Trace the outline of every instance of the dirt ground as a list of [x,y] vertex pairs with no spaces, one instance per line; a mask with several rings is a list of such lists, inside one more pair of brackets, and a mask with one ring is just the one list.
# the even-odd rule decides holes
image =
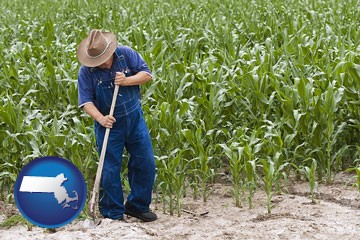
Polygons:
[[[173,216],[163,212],[162,205],[152,206],[159,217],[157,221],[149,223],[144,223],[130,217],[126,217],[127,222],[122,222],[104,219],[100,225],[95,228],[88,228],[90,220],[76,221],[64,227],[60,228],[54,233],[46,233],[43,228],[33,227],[30,232],[25,225],[19,225],[6,229],[0,229],[0,239],[101,239],[187,239],[191,240],[208,239],[292,239],[343,239],[360,239],[360,193],[354,185],[355,177],[347,174],[338,174],[333,185],[319,184],[317,192],[317,204],[312,204],[309,195],[307,182],[299,182],[288,184],[287,193],[272,196],[272,214],[267,214],[265,192],[258,190],[255,194],[253,199],[254,209],[249,209],[245,201],[242,208],[235,207],[233,198],[231,196],[231,187],[223,184],[216,184],[211,187],[209,198],[205,204],[202,200],[195,201],[189,197],[183,200],[183,211],[181,217]],[[4,220],[5,214],[0,212],[0,222]]]

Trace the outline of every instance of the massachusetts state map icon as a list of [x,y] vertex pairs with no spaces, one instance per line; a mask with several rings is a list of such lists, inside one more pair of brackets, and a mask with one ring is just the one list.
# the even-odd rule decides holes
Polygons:
[[86,184],[82,175],[78,168],[69,161],[65,159],[57,157],[42,157],[32,161],[23,168],[18,176],[15,184],[14,193],[16,204],[22,215],[30,222],[41,227],[48,228],[54,228],[62,226],[72,221],[79,215],[83,208],[86,200]]

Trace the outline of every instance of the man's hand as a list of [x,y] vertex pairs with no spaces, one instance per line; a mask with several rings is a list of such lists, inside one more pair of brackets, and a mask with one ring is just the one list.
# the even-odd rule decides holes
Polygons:
[[117,72],[115,78],[115,84],[121,86],[126,86],[127,84],[127,78],[124,73],[120,72]]
[[93,117],[95,121],[96,121],[104,127],[107,128],[112,128],[113,123],[117,121],[116,120],[114,117],[107,115],[105,116],[101,113],[99,111],[91,101],[90,103],[86,103],[83,107],[86,113],[87,113],[92,117]]
[[112,128],[114,122],[115,124],[116,120],[113,116],[107,115],[105,116],[103,116],[100,120],[99,122],[103,127],[108,128]]

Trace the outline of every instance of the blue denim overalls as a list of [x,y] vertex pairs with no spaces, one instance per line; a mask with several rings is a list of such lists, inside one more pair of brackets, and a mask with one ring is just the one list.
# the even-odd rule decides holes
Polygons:
[[[114,113],[116,121],[110,131],[105,157],[100,188],[99,203],[99,209],[101,214],[106,218],[117,219],[123,217],[124,209],[124,200],[120,175],[124,146],[130,155],[128,165],[128,178],[131,190],[127,200],[130,205],[134,207],[140,212],[148,212],[151,201],[152,189],[155,176],[155,165],[153,149],[148,129],[146,125],[140,103],[140,93],[139,86],[134,86],[128,87],[120,86]],[[127,69],[125,59],[118,48],[116,51],[117,59],[114,55],[114,60],[111,70],[107,70],[97,69],[92,72],[97,81],[96,94],[96,106],[103,115],[108,115],[110,110],[114,88],[114,80],[116,72],[125,72],[126,76],[134,75]],[[102,127],[98,122],[95,122],[95,133],[99,155],[100,155],[106,128]]]

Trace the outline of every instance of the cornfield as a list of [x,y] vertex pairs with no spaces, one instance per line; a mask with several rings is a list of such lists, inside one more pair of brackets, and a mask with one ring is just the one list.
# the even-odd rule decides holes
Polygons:
[[[94,27],[116,33],[119,43],[133,48],[141,54],[152,70],[154,81],[141,87],[144,115],[152,136],[157,166],[157,175],[154,189],[166,212],[181,214],[181,199],[187,194],[207,200],[210,185],[225,176],[233,186],[234,205],[241,206],[246,197],[251,208],[252,193],[261,189],[266,191],[270,203],[271,194],[281,190],[282,185],[290,175],[309,180],[330,183],[338,172],[348,170],[358,175],[354,182],[359,188],[360,136],[360,3],[356,0],[335,1],[331,0],[225,0],[189,1],[145,0],[141,1],[49,0],[3,0],[0,17],[0,59],[0,137],[1,147],[0,200],[13,202],[13,186],[21,168],[35,158],[48,155],[66,157],[82,171],[90,190],[95,178],[98,158],[93,131],[93,120],[77,107],[77,71],[80,66],[76,58],[77,45]],[[126,188],[126,157],[122,174]]]

